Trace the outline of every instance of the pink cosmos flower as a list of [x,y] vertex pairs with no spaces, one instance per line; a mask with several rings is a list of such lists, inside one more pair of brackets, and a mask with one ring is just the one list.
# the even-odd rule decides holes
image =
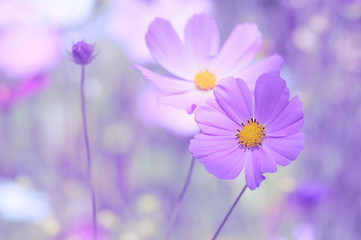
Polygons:
[[277,165],[285,166],[297,158],[304,145],[305,136],[303,132],[299,132],[304,122],[302,108],[302,103],[296,95],[289,101],[290,94],[285,82],[275,71],[260,76],[256,83],[254,97],[244,80],[231,77],[221,80],[219,84],[214,91],[215,98],[207,99],[206,104],[199,107],[195,113],[195,120],[203,133],[198,134],[191,140],[189,149],[191,153],[203,163],[207,171],[219,178],[228,179],[235,179],[244,167],[245,177],[247,186],[252,190],[258,187],[265,178],[262,173],[277,171]]
[[[77,221],[79,222],[72,222],[68,229],[67,229],[56,238],[58,240],[76,239],[79,240],[88,240],[93,239],[93,232],[92,225],[87,223],[83,223],[81,219]],[[108,240],[110,239],[109,234],[105,229],[99,226],[97,238],[99,240]]]
[[178,36],[169,22],[161,18],[157,18],[152,22],[146,35],[146,41],[149,49],[155,59],[167,70],[175,76],[161,76],[141,66],[135,66],[141,71],[145,78],[149,79],[160,89],[169,95],[160,99],[161,103],[171,105],[177,108],[186,110],[188,113],[192,113],[199,104],[204,103],[206,99],[213,96],[213,89],[218,83],[220,79],[230,76],[246,79],[251,91],[253,91],[256,79],[263,73],[271,71],[279,71],[284,60],[278,55],[273,55],[262,60],[252,65],[250,65],[256,54],[260,50],[262,43],[262,36],[255,25],[247,23],[237,25],[221,49],[219,51],[220,39],[220,33],[216,20],[205,14],[199,14],[193,16],[188,22],[185,28],[185,38],[183,44]]
[[29,28],[25,26],[12,26],[10,25],[2,30],[0,37],[0,71],[4,72],[6,75],[15,78],[23,78],[29,76],[35,75],[41,72],[47,71],[55,66],[59,60],[61,55],[60,40],[59,32],[43,28]]
[[10,109],[13,105],[26,98],[36,93],[45,88],[49,84],[50,80],[48,76],[44,75],[39,75],[24,79],[23,81],[17,84],[10,84],[12,85],[6,83],[0,82],[0,110],[6,110]]

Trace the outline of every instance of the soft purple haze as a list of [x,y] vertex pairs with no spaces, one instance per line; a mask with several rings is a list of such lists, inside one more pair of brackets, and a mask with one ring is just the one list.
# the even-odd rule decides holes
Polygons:
[[[277,173],[263,173],[267,179],[254,191],[246,191],[220,234],[219,239],[276,240],[359,240],[361,235],[361,187],[359,183],[361,167],[361,106],[361,30],[361,0],[275,0],[271,1],[219,0],[147,0],[125,1],[63,0],[49,1],[2,0],[0,4],[0,103],[0,238],[8,240],[44,240],[76,237],[89,240],[91,217],[91,207],[85,170],[86,166],[80,108],[80,66],[74,63],[68,53],[73,45],[82,40],[95,45],[96,59],[86,66],[85,94],[90,143],[92,147],[94,182],[97,200],[99,234],[110,240],[124,240],[163,239],[172,209],[185,180],[190,161],[189,142],[197,128],[192,122],[194,115],[163,105],[157,105],[155,98],[165,93],[147,93],[155,84],[145,78],[133,65],[138,64],[160,75],[175,77],[170,74],[158,63],[152,60],[146,45],[145,33],[156,16],[165,19],[172,24],[179,38],[183,41],[185,24],[193,14],[206,13],[217,21],[220,37],[219,46],[224,46],[235,26],[245,23],[254,24],[262,35],[263,44],[249,64],[255,64],[273,54],[279,54],[285,60],[279,74],[286,82],[292,96],[297,95],[303,101],[304,124],[301,130],[306,136],[304,148],[297,159],[286,167],[278,167]],[[231,180],[219,179],[211,174],[196,160],[192,179],[176,220],[172,234],[172,239],[210,239],[227,211],[245,183],[243,175]]]

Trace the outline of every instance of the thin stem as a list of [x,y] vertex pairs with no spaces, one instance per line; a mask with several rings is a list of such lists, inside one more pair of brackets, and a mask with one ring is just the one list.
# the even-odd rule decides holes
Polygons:
[[84,91],[85,73],[85,67],[86,66],[82,65],[81,72],[81,101],[82,115],[84,134],[86,148],[87,158],[87,176],[90,187],[92,203],[92,218],[93,240],[97,240],[97,223],[96,221],[97,217],[96,208],[95,193],[92,174],[92,164],[91,160],[90,147],[88,135],[87,124],[86,116],[85,97]]
[[195,160],[195,159],[193,156],[191,162],[188,172],[187,177],[182,190],[179,196],[175,206],[173,209],[171,217],[167,230],[166,237],[165,239],[167,240],[169,239],[174,226],[175,221],[176,219],[183,200],[185,194],[188,188],[191,178],[194,166]]
[[213,237],[212,240],[215,240],[220,232],[224,225],[227,221],[230,215],[240,199],[247,188],[247,185],[245,185],[240,193],[236,199],[232,206],[229,210],[227,214],[219,227],[218,227],[217,231]]

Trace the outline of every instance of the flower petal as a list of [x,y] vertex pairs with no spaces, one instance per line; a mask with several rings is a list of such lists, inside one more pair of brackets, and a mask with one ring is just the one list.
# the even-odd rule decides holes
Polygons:
[[209,135],[202,133],[195,135],[193,139],[190,142],[189,151],[197,158],[202,158],[207,156],[216,152],[220,152],[225,151],[225,150],[234,148],[237,144],[237,139],[236,141],[234,134],[233,136],[227,135],[229,136],[217,136]]
[[141,71],[141,72],[145,78],[150,80],[161,90],[167,93],[179,93],[192,90],[196,88],[195,87],[193,83],[191,82],[173,78],[163,76],[153,72],[141,66],[137,65],[135,65],[136,68]]
[[288,165],[292,161],[296,159],[304,146],[305,139],[305,135],[302,131],[294,134],[282,137],[267,137],[263,142],[264,147],[268,149],[273,156],[277,164],[284,166]]
[[222,151],[215,152],[205,157],[199,159],[200,161],[205,167],[207,171],[219,178],[226,179],[233,179],[237,177],[243,168],[244,166],[246,152],[240,148],[236,144],[233,148]]
[[294,96],[290,101],[281,113],[266,127],[267,135],[277,137],[290,135],[295,133],[299,131],[302,127],[304,123],[304,118],[303,120],[304,115],[302,111],[302,106],[303,104],[301,100],[299,100],[298,96]]
[[284,60],[280,55],[276,54],[270,56],[259,61],[244,69],[239,73],[236,74],[236,76],[246,81],[252,93],[253,91],[254,93],[255,85],[255,84],[257,80],[261,74],[270,72],[274,71],[279,72],[281,68],[284,61]]
[[242,79],[236,79],[232,77],[227,77],[229,78],[222,79],[216,87],[214,91],[214,95],[218,104],[231,119],[240,125],[243,121],[244,122],[249,119],[253,116],[252,97],[247,85]]
[[267,148],[262,147],[258,147],[257,149],[252,150],[253,158],[255,161],[256,159],[258,163],[261,171],[262,173],[271,172],[276,172],[277,170],[277,165],[273,156],[269,151]]
[[265,178],[262,174],[261,170],[260,169],[257,155],[255,155],[253,151],[248,151],[246,152],[245,173],[245,177],[247,186],[252,190],[258,188],[260,184]]
[[199,107],[195,112],[195,120],[203,133],[210,135],[220,135],[220,136],[224,135],[231,136],[232,138],[236,137],[234,136],[237,132],[237,128],[240,126],[227,116],[214,99],[209,98],[206,101],[207,104],[199,106]]
[[211,17],[206,14],[202,13],[193,16],[188,22],[185,29],[185,48],[187,52],[191,59],[193,59],[198,69],[202,69],[206,67],[210,58],[210,56],[215,55],[218,53],[220,41],[220,35],[218,25],[215,19]]
[[165,20],[160,18],[156,18],[150,25],[148,31],[146,35],[146,42],[150,51],[153,56],[165,69],[179,77],[186,79],[192,79],[195,73],[189,64],[190,60],[185,51],[182,43],[175,31],[169,22]]
[[207,98],[212,97],[212,91],[191,90],[186,92],[175,94],[170,95],[163,97],[159,98],[159,103],[170,105],[176,108],[186,110],[190,115],[195,110],[197,106],[203,103],[204,103]]
[[233,30],[229,37],[222,48],[219,54],[214,60],[211,64],[210,68],[214,71],[218,78],[222,78],[230,76],[237,76],[236,73],[238,73],[248,64],[252,61],[257,53],[261,47],[262,43],[262,36],[258,29],[256,25],[252,24],[245,23],[236,26]]
[[260,76],[256,83],[255,92],[255,116],[258,121],[262,124],[266,125],[279,115],[282,110],[287,106],[289,97],[289,92],[284,79],[280,78],[279,73],[275,72],[270,72],[272,73],[267,73]]

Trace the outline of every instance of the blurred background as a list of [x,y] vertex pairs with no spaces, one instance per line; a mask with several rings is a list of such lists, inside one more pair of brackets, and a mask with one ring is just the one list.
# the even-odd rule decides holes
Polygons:
[[[139,64],[163,71],[153,60],[145,45],[144,36],[151,21],[157,16],[170,20],[180,35],[188,19],[195,13],[205,12],[214,16],[219,23],[223,42],[236,24],[246,22],[256,23],[263,34],[263,47],[256,58],[260,59],[274,53],[281,54],[286,59],[281,74],[286,80],[293,96],[297,93],[304,102],[306,145],[299,158],[288,167],[280,167],[276,174],[265,174],[266,179],[256,191],[247,191],[222,231],[219,238],[225,240],[340,240],[361,240],[361,146],[361,0],[256,0],[250,1],[228,0],[0,0],[0,240],[7,240],[87,240],[91,239],[91,201],[86,176],[86,159],[80,108],[80,66],[71,62],[69,53],[73,44],[81,40],[95,45],[96,59],[86,67],[86,101],[98,214],[99,240],[128,240],[163,239],[172,209],[185,180],[191,157],[188,148],[189,141],[198,130],[191,116],[167,106],[157,106],[156,98],[159,93],[132,65]],[[243,173],[235,180],[221,180],[208,173],[200,163],[196,161],[193,178],[177,219],[172,239],[202,240],[211,238],[245,182]]]

